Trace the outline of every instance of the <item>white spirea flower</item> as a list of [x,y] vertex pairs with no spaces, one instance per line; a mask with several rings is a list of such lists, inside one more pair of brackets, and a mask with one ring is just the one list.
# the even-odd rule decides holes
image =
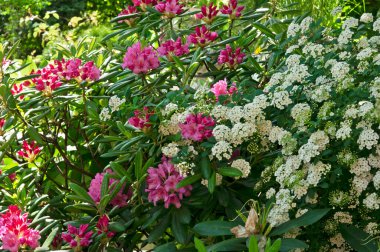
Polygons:
[[275,195],[276,191],[274,188],[270,188],[266,193],[266,198],[269,199],[273,196]]
[[285,83],[291,84],[295,82],[302,83],[303,83],[307,80],[304,80],[311,75],[310,74],[308,71],[308,67],[306,65],[302,64],[298,65],[296,65],[292,67],[289,69],[287,74],[284,79]]
[[343,9],[341,6],[339,6],[335,8],[331,11],[331,15],[334,16],[335,16],[341,13]]
[[380,18],[378,18],[373,24],[373,31],[375,31],[380,32]]
[[343,30],[340,34],[338,38],[338,44],[341,46],[345,45],[349,43],[354,33],[351,30],[347,29],[345,30]]
[[380,36],[374,36],[372,37],[368,40],[368,42],[375,50],[380,44]]
[[211,114],[214,118],[223,120],[227,119],[227,117],[228,107],[220,105],[218,105],[214,107],[211,113]]
[[288,26],[287,35],[288,38],[296,36],[298,32],[299,32],[301,28],[298,24],[294,23],[292,23]]
[[361,38],[357,44],[358,49],[364,49],[369,47],[370,45],[369,46],[369,42],[367,38],[368,37],[364,37],[362,38]]
[[365,129],[361,132],[357,141],[357,142],[359,145],[359,149],[362,150],[365,148],[369,150],[373,148],[378,142],[379,138],[379,136],[374,130],[369,128],[370,129]]
[[168,103],[170,104],[167,104],[162,112],[162,115],[166,116],[167,115],[168,115],[174,111],[176,111],[178,109],[178,105],[173,103]]
[[125,103],[126,100],[123,98],[124,99],[120,99],[118,96],[114,95],[116,96],[112,96],[109,100],[109,106],[111,110],[111,113],[119,110],[120,106],[124,103]]
[[373,110],[374,106],[371,102],[367,101],[360,101],[359,104],[359,111],[358,115],[363,117],[364,116],[366,115]]
[[339,59],[342,60],[346,60],[350,58],[351,57],[351,53],[346,51],[342,51],[344,52],[340,52],[339,55]]
[[358,19],[351,17],[347,19],[346,19],[343,24],[342,27],[343,30],[357,27],[359,23],[358,20]]
[[286,55],[287,54],[293,53],[293,51],[299,48],[299,45],[294,45],[290,46],[286,51]]
[[286,91],[278,91],[280,92],[275,92],[273,95],[272,101],[272,105],[273,105],[279,109],[281,110],[285,108],[287,106],[292,103],[292,101],[289,97],[289,93]]
[[374,236],[378,235],[380,230],[379,228],[379,224],[375,222],[372,222],[368,223],[364,229],[365,232],[372,235],[373,236]]
[[375,190],[380,190],[380,171],[377,171],[374,177],[373,176],[373,181],[374,187],[377,189]]
[[342,79],[346,78],[350,70],[350,67],[348,63],[344,62],[337,62],[337,63],[333,65],[331,69],[332,77],[338,80],[342,80]]
[[178,147],[179,146],[175,143],[170,143],[166,146],[162,147],[162,151],[163,155],[168,157],[171,158],[176,156],[180,150]]
[[356,58],[359,60],[363,60],[367,59],[371,57],[374,51],[372,48],[366,48],[364,49],[357,54]]
[[269,135],[269,141],[271,141],[273,143],[280,141],[288,132],[285,130],[277,126],[273,126],[275,127],[272,127],[270,132]]
[[219,160],[225,159],[228,160],[231,158],[232,152],[232,148],[230,144],[228,142],[224,141],[218,141],[212,148],[212,156],[217,158]]
[[231,130],[229,142],[236,146],[241,144],[242,143],[250,137],[251,137],[256,130],[256,126],[250,123],[236,123]]
[[291,117],[296,121],[297,125],[301,126],[308,122],[310,119],[312,111],[311,110],[310,106],[306,103],[299,103],[294,106],[291,111]]
[[274,205],[271,209],[268,215],[268,221],[271,225],[273,227],[277,226],[289,220],[289,210],[292,209],[292,202],[294,198],[291,194],[289,189],[281,189],[277,192],[276,197],[276,201]]
[[231,129],[228,127],[224,125],[217,125],[213,130],[213,136],[215,137],[216,141],[228,141],[230,139],[231,135]]
[[300,25],[300,28],[303,33],[307,31],[309,29],[310,25],[313,21],[313,18],[311,17],[307,17],[303,19]]
[[240,122],[244,115],[243,107],[241,106],[235,106],[229,109],[228,109],[227,113],[227,117],[231,122],[236,123]]
[[319,146],[312,143],[308,143],[303,145],[302,145],[298,151],[298,155],[300,159],[306,163],[308,163],[312,160],[310,159],[320,154],[319,147]]
[[329,164],[325,164],[319,161],[318,163],[309,165],[308,168],[308,174],[306,179],[307,183],[313,186],[317,186],[319,182],[323,175],[325,175],[330,171],[331,167],[331,165]]
[[100,113],[99,116],[100,120],[102,121],[106,121],[111,119],[111,116],[110,112],[108,108],[103,108]]
[[345,122],[341,122],[341,128],[338,129],[336,133],[336,138],[339,139],[344,140],[350,136],[352,130],[349,121],[343,121]]
[[328,136],[324,131],[320,130],[311,134],[309,139],[308,142],[309,143],[311,143],[317,146],[319,151],[322,151],[326,149],[326,146],[329,142],[329,138]]
[[299,65],[300,63],[301,55],[295,54],[288,56],[286,60],[286,64],[289,68],[295,66]]
[[310,57],[316,58],[321,56],[324,50],[324,46],[320,44],[310,43],[309,43],[305,45],[302,51],[305,55],[312,56]]
[[249,175],[251,170],[251,166],[250,166],[249,162],[248,162],[243,159],[237,159],[232,162],[231,167],[239,169],[243,174],[242,177],[245,178]]
[[360,18],[360,22],[367,23],[373,22],[374,18],[372,14],[373,13],[363,13],[361,17]]
[[369,209],[374,210],[378,210],[380,207],[380,198],[376,193],[372,193],[368,195],[367,196],[363,201],[364,206],[365,206]]

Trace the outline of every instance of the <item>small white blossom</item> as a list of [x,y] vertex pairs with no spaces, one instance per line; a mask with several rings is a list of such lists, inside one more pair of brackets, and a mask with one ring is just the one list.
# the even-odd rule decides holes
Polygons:
[[99,116],[100,120],[102,121],[106,121],[111,119],[111,116],[110,112],[108,108],[103,108],[100,113]]
[[243,174],[242,177],[245,178],[250,174],[251,168],[250,164],[246,161],[243,159],[237,159],[232,162],[231,167],[239,169]]
[[111,113],[119,110],[120,106],[124,103],[125,103],[126,100],[123,98],[124,99],[120,99],[118,96],[114,95],[116,96],[112,96],[109,100],[109,106],[111,110]]
[[363,13],[361,17],[360,18],[360,22],[367,23],[373,22],[374,18],[372,14],[370,13]]

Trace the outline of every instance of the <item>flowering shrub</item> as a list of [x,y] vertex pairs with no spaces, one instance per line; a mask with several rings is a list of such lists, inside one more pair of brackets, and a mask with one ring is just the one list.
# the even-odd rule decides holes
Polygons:
[[[293,250],[328,251],[371,250],[377,246],[379,208],[379,116],[375,109],[379,106],[379,21],[365,13],[360,20],[347,18],[336,28],[323,28],[309,17],[295,19],[289,26],[271,17],[271,9],[263,8],[248,10],[236,0],[224,4],[208,3],[204,5],[174,0],[162,1],[136,0],[113,19],[115,31],[104,38],[102,46],[80,41],[75,45],[57,48],[51,61],[27,64],[8,60],[11,54],[1,47],[0,57],[5,58],[0,69],[0,110],[1,206],[16,205],[28,212],[33,221],[22,225],[34,235],[33,242],[20,238],[17,248],[60,249],[79,251],[111,250],[116,251],[148,250],[154,247],[155,251],[197,250],[202,251],[288,251]],[[0,237],[4,250],[14,246],[7,241],[0,228]]]

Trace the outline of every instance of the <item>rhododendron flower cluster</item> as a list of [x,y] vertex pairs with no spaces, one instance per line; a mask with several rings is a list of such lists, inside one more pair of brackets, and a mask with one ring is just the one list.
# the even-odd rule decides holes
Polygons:
[[59,78],[52,70],[49,66],[42,69],[40,69],[36,71],[32,71],[31,74],[37,74],[41,76],[32,79],[32,81],[35,85],[35,88],[40,91],[46,96],[51,96],[53,91],[62,85],[62,83]]
[[113,237],[115,234],[114,232],[110,231],[109,230],[109,219],[107,215],[102,215],[99,219],[96,226],[98,230],[98,232],[97,230],[98,235],[104,234],[109,238]]
[[150,118],[154,113],[151,110],[150,112],[148,107],[144,107],[143,111],[137,110],[134,111],[134,116],[128,119],[128,123],[137,128],[142,129],[150,128],[152,125],[149,120]]
[[89,225],[87,224],[83,225],[83,224],[78,228],[75,227],[69,224],[68,227],[68,231],[63,233],[62,234],[62,238],[65,242],[69,243],[70,247],[76,249],[73,251],[81,251],[81,248],[89,246],[92,242],[91,237],[93,235],[93,231],[87,231]]
[[145,47],[142,47],[140,42],[138,42],[133,45],[127,49],[123,61],[122,67],[130,69],[133,73],[138,74],[145,74],[151,70],[157,68],[160,64],[157,53],[154,51],[153,47],[149,46]]
[[196,27],[195,29],[195,33],[193,33],[188,36],[188,40],[189,42],[199,46],[201,47],[205,47],[207,45],[211,42],[215,40],[218,36],[217,32],[212,32],[204,25],[201,26],[203,27]]
[[[122,10],[118,15],[119,16],[128,15],[138,13],[137,8],[134,6],[127,6],[127,8]],[[136,19],[137,18],[125,18],[127,19],[119,20],[118,23],[122,23],[124,22],[128,24],[129,26],[133,26]]]
[[8,207],[8,211],[0,216],[0,240],[2,241],[2,245],[1,249],[5,250],[9,250],[11,252],[17,252],[21,248],[28,247],[32,249],[38,247],[39,243],[40,235],[38,230],[33,229],[29,227],[31,220],[28,220],[28,214],[26,213],[22,214],[20,209],[16,205],[12,205]]
[[146,11],[146,8],[149,7],[155,6],[157,4],[157,0],[133,0],[134,6],[138,6],[144,11]]
[[234,82],[228,90],[227,80],[220,80],[212,86],[211,91],[212,92],[213,92],[216,97],[216,99],[218,102],[220,94],[221,95],[231,95],[237,91],[236,85]]
[[183,6],[178,3],[178,0],[166,0],[166,1],[158,3],[155,7],[157,11],[161,12],[164,16],[168,18],[172,18],[182,13],[183,11]]
[[245,54],[241,52],[241,48],[237,48],[234,52],[230,45],[226,45],[226,49],[222,50],[221,51],[218,58],[218,64],[226,64],[229,68],[234,69],[237,65],[242,63],[244,59],[245,55]]
[[204,115],[200,113],[198,114],[191,114],[186,117],[186,119],[185,123],[178,125],[181,129],[182,137],[186,139],[190,139],[196,141],[201,141],[208,138],[212,136],[212,128],[215,124],[215,122],[212,118],[211,116],[204,116]]
[[160,56],[167,56],[168,60],[172,61],[172,57],[173,55],[178,57],[189,53],[188,44],[182,44],[181,38],[177,38],[177,40],[176,41],[172,40],[169,40],[161,44],[161,45],[157,50]]
[[193,186],[189,185],[180,188],[176,188],[177,184],[184,178],[180,174],[176,169],[173,163],[169,162],[171,161],[165,157],[162,158],[162,163],[158,165],[158,168],[151,167],[148,169],[147,186],[146,192],[148,192],[148,200],[155,205],[160,200],[164,201],[165,208],[167,208],[172,204],[177,208],[181,207],[180,199],[181,201],[184,196],[190,196],[192,188]]
[[[22,92],[25,86],[26,87],[31,85],[30,81],[25,81],[22,83],[18,84],[14,84],[12,87],[11,91],[12,95],[16,95]],[[22,95],[18,98],[21,100],[23,100],[24,96]]]
[[241,13],[244,9],[246,7],[242,6],[237,6],[238,1],[236,0],[230,0],[228,4],[229,5],[224,5],[222,9],[220,11],[224,14],[228,14],[230,18],[230,19],[234,19],[238,18],[242,15]]
[[5,124],[5,119],[4,118],[0,118],[0,135],[4,134],[3,133],[3,128]]
[[17,152],[17,154],[25,159],[30,163],[34,161],[38,154],[41,150],[41,148],[33,141],[30,143],[24,140],[23,143],[22,148],[21,150]]
[[[113,174],[111,170],[104,171],[106,172],[96,174],[94,179],[91,181],[88,193],[90,196],[94,201],[94,202],[99,203],[101,199],[101,189],[105,173],[106,174],[107,173],[111,175]],[[116,195],[110,202],[110,204],[114,206],[123,207],[127,205],[127,202],[130,198],[132,193],[129,187],[127,194],[123,193],[125,186],[124,184],[121,189]],[[109,182],[109,188],[112,188],[120,181],[118,180],[110,177]]]
[[213,2],[211,2],[208,7],[205,5],[201,7],[201,13],[199,13],[195,14],[196,19],[200,19],[204,21],[207,24],[211,24],[217,15],[219,11],[218,9],[217,11],[217,6],[213,5]]

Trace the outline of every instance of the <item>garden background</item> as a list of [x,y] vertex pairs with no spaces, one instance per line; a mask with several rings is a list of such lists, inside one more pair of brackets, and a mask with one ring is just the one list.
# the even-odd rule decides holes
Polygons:
[[2,251],[215,251],[379,251],[380,247],[380,102],[380,2],[376,0],[316,0],[312,1],[266,0],[136,0],[130,1],[40,0],[1,0],[0,5],[0,242]]

